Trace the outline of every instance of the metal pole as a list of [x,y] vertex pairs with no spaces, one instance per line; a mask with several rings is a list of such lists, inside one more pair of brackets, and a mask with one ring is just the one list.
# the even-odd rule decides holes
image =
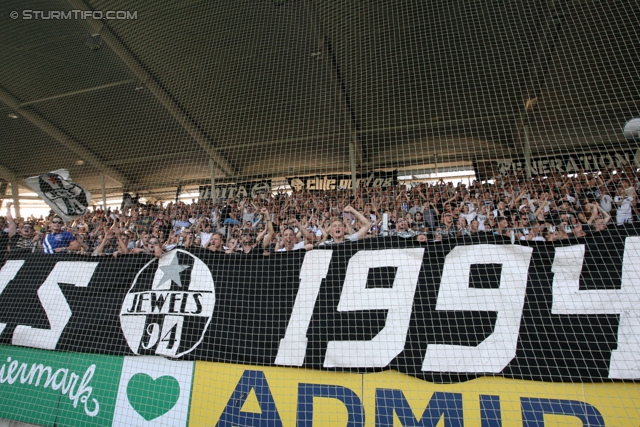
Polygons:
[[11,189],[13,200],[15,215],[16,219],[20,217],[20,213],[19,192],[18,183],[17,181],[13,181],[12,183],[11,181]]
[[210,198],[211,198],[213,204],[217,204],[217,199],[215,189],[215,163],[211,158],[209,161],[210,176],[211,186],[211,194]]
[[357,197],[357,192],[358,188],[357,181],[357,152],[356,154],[357,148],[354,142],[349,143],[349,161],[351,173],[352,181],[352,185],[353,193],[354,197]]
[[356,115],[351,105],[350,96],[347,86],[343,78],[336,55],[333,49],[332,42],[328,35],[324,33],[317,11],[313,2],[304,2],[309,5],[308,12],[311,25],[311,34],[318,34],[318,54],[317,58],[322,60],[324,52],[330,62],[334,72],[332,74],[333,80],[336,87],[336,97],[339,99],[341,108],[343,112],[344,121],[349,131],[350,136],[349,147],[349,160],[352,182],[352,190],[355,198],[358,190],[357,179],[357,168],[359,164],[362,168],[363,160],[363,148],[358,136],[357,131]]
[[525,167],[526,178],[528,181],[531,180],[531,150],[529,136],[529,128],[527,124],[524,124],[523,127],[524,138],[523,145],[524,145]]
[[436,178],[438,178],[438,168],[437,153],[434,153],[434,157],[435,171]]
[[103,173],[100,174],[101,185],[102,199],[103,211],[107,212],[106,211],[107,209],[106,202],[106,196],[105,181],[105,177]]

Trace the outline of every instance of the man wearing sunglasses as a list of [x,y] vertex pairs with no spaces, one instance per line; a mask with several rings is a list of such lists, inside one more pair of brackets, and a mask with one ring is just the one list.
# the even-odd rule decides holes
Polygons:
[[28,253],[35,252],[39,241],[39,236],[35,233],[33,223],[25,222],[18,230],[17,234],[11,238],[9,243],[10,253]]
[[75,240],[73,234],[62,229],[64,224],[62,219],[55,215],[50,222],[49,227],[50,231],[43,240],[42,244],[44,253],[52,254],[57,253],[64,253],[69,245],[69,243]]

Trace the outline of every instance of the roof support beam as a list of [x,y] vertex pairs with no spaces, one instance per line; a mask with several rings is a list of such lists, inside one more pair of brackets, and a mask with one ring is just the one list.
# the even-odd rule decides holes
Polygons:
[[[95,33],[99,33],[104,41],[133,73],[158,100],[165,108],[195,140],[215,163],[227,176],[233,176],[237,174],[236,170],[227,159],[218,152],[213,141],[194,121],[184,110],[173,97],[169,94],[131,53],[127,47],[100,21],[92,18],[85,19]],[[68,0],[72,7],[79,10],[92,10],[81,0]]]
[[0,179],[2,179],[9,183],[13,183],[18,182],[20,186],[31,191],[33,191],[20,179],[19,179],[15,173],[4,165],[0,165]]
[[[159,154],[146,156],[136,157],[117,158],[107,163],[112,166],[127,164],[140,164],[144,162],[153,161],[159,161],[171,159],[171,160],[176,161],[176,153],[167,153],[163,154]],[[202,152],[198,149],[197,151],[181,151],[179,160],[187,159],[192,160],[196,159],[200,160],[203,156]]]
[[17,178],[16,174],[11,170],[5,166],[1,165],[0,166],[0,178],[8,182],[12,182],[16,180]]
[[132,83],[138,83],[137,79],[129,79],[125,80],[102,85],[69,92],[47,97],[24,102],[23,101],[20,105],[21,108],[26,106],[48,101],[67,97],[97,91]]
[[78,155],[83,160],[125,186],[131,181],[124,175],[106,164],[92,152],[81,145],[77,141],[39,114],[27,108],[21,108],[19,100],[0,87],[0,101],[19,114],[47,134]]

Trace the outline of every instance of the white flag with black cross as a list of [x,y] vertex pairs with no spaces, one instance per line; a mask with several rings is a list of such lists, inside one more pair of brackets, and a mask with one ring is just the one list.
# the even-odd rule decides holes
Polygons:
[[66,222],[83,215],[87,212],[92,197],[91,193],[72,181],[68,171],[64,169],[60,169],[41,175],[28,178],[24,180],[27,185],[31,189],[50,206],[52,210]]

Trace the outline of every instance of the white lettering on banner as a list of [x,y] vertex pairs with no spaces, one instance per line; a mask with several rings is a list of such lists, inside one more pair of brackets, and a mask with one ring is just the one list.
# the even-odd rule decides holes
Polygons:
[[[427,344],[421,370],[433,372],[500,373],[515,357],[533,247],[479,244],[454,247],[445,258],[435,309],[442,311],[483,311],[498,312],[493,331],[476,347],[448,344]],[[187,251],[175,250],[158,260],[153,259],[140,270],[124,300],[120,315],[124,336],[134,353],[155,349],[155,354],[176,357],[190,352],[200,344],[211,321],[215,302],[215,291],[210,267]],[[337,311],[388,310],[385,323],[378,334],[369,341],[328,341],[323,367],[386,367],[404,349],[419,275],[423,264],[424,248],[360,250],[349,259]],[[551,266],[553,275],[551,315],[618,315],[617,347],[612,351],[608,375],[612,379],[640,379],[640,236],[626,237],[622,260],[620,289],[579,290],[586,247],[582,245],[555,248],[555,257]],[[99,262],[59,261],[54,265],[46,279],[38,289],[37,294],[51,327],[42,329],[18,324],[13,333],[12,344],[54,350],[72,316],[72,312],[60,287],[60,282],[87,288]],[[300,283],[284,338],[280,342],[274,365],[302,367],[307,351],[307,335],[316,303],[328,303],[318,299],[322,284],[329,271],[333,254],[331,250],[307,251],[300,269]],[[475,264],[501,264],[500,285],[495,289],[469,288],[470,273]],[[393,266],[397,269],[392,287],[365,287],[370,269]],[[6,289],[24,264],[25,260],[8,260],[0,271],[0,294]],[[16,382],[18,365],[10,363],[0,371],[0,384]],[[179,272],[187,265],[191,282],[186,290],[179,284]],[[47,372],[52,389],[61,383],[64,372]],[[137,282],[142,273],[153,275],[155,281],[138,290]],[[194,318],[201,325],[195,333],[191,323]],[[6,324],[0,322],[0,334],[6,329]],[[549,312],[539,313],[548,322]],[[90,330],[86,337],[91,343]],[[431,287],[439,283],[426,283]]]
[[182,334],[184,323],[184,316],[177,316],[167,315],[164,319],[159,337],[158,345],[156,350],[156,354],[161,355],[174,356],[181,342]]
[[621,281],[621,288],[617,290],[579,290],[579,281],[583,263],[585,249],[584,245],[557,248],[552,268],[554,274],[552,314],[616,314],[620,316],[617,341],[619,347],[611,353],[609,372],[609,378],[616,379],[640,378],[640,334],[636,333],[640,330],[640,291],[637,284],[637,279],[640,268],[640,237],[628,237],[625,241]]
[[47,278],[37,292],[39,298],[51,326],[51,329],[41,329],[23,325],[18,325],[13,333],[12,344],[15,345],[54,350],[58,341],[72,314],[71,310],[58,284],[63,283],[69,283],[79,287],[87,287],[98,264],[97,262],[77,262],[61,261],[56,264]]
[[[337,310],[341,312],[363,310],[388,310],[385,325],[379,333],[370,341],[329,341],[323,367],[386,367],[404,348],[411,315],[415,291],[423,260],[424,248],[410,249],[366,250],[357,252],[350,260],[347,269],[343,288]],[[385,288],[366,289],[367,279],[370,268],[397,267],[392,288]]]
[[[581,169],[588,171],[593,171],[602,168],[622,168],[628,166],[635,166],[640,167],[640,148],[635,151],[631,150],[618,152],[589,154],[585,153],[566,155],[562,155],[559,157],[537,158],[531,159],[530,164],[532,174],[547,174],[553,172],[575,172]],[[516,159],[502,159],[496,161],[497,171],[500,175],[505,175],[522,170],[523,162]]]
[[[290,180],[290,184],[297,192],[305,188],[310,190],[323,191],[328,191],[338,189],[348,189],[353,187],[352,178],[348,177],[315,176],[306,178],[304,181],[299,178],[294,178]],[[396,177],[378,177],[377,179],[375,174],[371,174],[367,177],[356,178],[356,187],[373,188],[385,188],[393,185]]]
[[[497,317],[494,332],[476,347],[442,344],[428,344],[421,371],[449,372],[500,373],[515,356],[528,276],[528,270],[533,248],[511,245],[484,245],[456,246],[446,257],[436,306],[436,310],[481,311],[497,311]],[[469,289],[470,268],[472,264],[502,264],[499,289]]]
[[[47,373],[47,378],[43,384],[43,388],[51,387],[53,391],[61,390],[61,395],[67,395],[69,399],[73,402],[73,407],[77,408],[78,402],[82,403],[86,414],[91,417],[98,415],[100,408],[99,402],[94,398],[90,399],[94,407],[91,411],[88,405],[93,389],[89,385],[95,372],[96,366],[95,364],[90,365],[85,372],[78,386],[79,375],[74,372],[69,373],[69,369],[65,368],[58,369],[54,372],[52,367],[33,363],[27,373],[28,363],[21,363],[8,357],[7,359],[8,367],[4,363],[0,368],[0,384],[6,384],[13,385],[18,379],[20,384],[26,384],[38,387],[44,374]],[[37,374],[37,378],[34,385],[33,382]]]
[[[200,344],[211,321],[215,305],[215,287],[210,268],[196,256],[184,250],[174,249],[159,259],[152,259],[137,273],[120,311],[120,320],[124,336],[131,350],[136,354],[154,348],[157,355],[172,357],[179,357],[190,352]],[[189,275],[188,289],[183,288],[180,276],[183,271]],[[148,274],[152,273],[154,278],[151,284],[144,282],[143,273]],[[195,327],[190,322],[199,318],[205,318],[207,322],[197,322]],[[183,335],[183,327],[189,327],[189,334]],[[142,287],[137,281],[142,280]]]
[[306,335],[321,285],[322,281],[327,275],[333,251],[329,250],[315,250],[306,253],[300,272],[300,284],[294,305],[284,337],[280,343],[274,364],[284,366],[302,366],[305,356],[308,341]]
[[[23,260],[11,260],[7,261],[0,271],[0,295],[2,293],[10,281],[14,279],[18,272],[21,268],[25,261]],[[3,332],[6,326],[6,323],[0,323],[0,334]]]

